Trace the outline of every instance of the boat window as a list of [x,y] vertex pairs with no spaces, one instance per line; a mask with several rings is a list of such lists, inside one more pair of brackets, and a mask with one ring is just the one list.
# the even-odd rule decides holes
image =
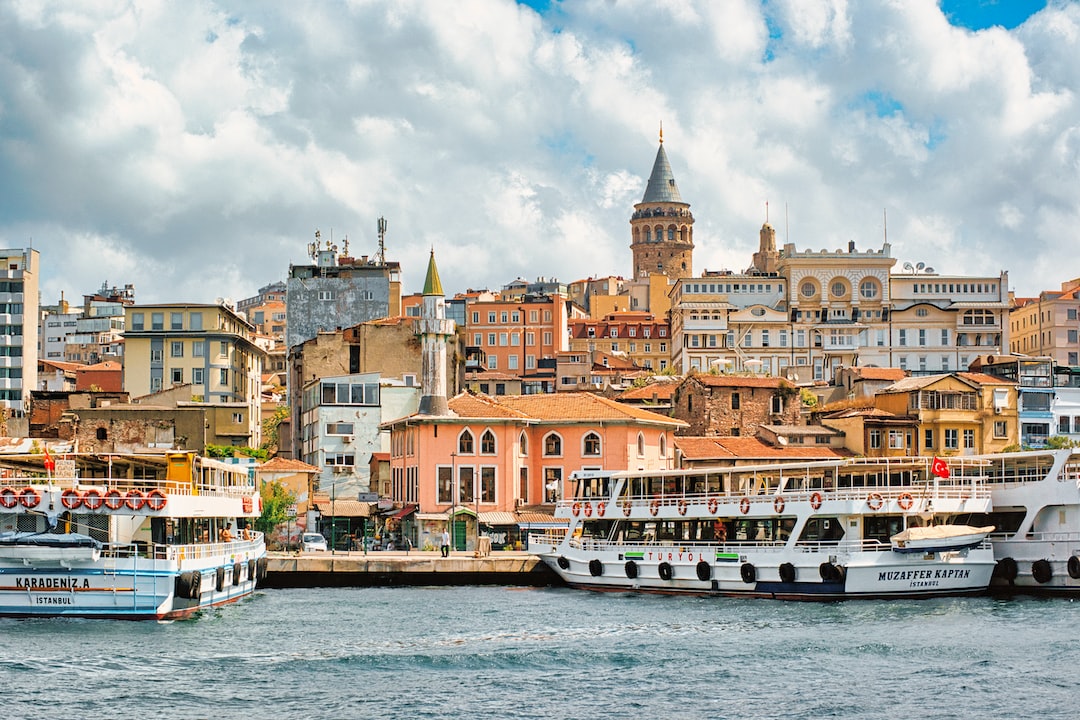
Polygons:
[[903,517],[899,515],[875,515],[864,517],[864,525],[863,538],[867,540],[875,540],[884,543],[889,542],[890,538],[904,529]]
[[842,525],[836,517],[817,517],[808,519],[799,538],[799,542],[834,542],[842,539],[844,532]]

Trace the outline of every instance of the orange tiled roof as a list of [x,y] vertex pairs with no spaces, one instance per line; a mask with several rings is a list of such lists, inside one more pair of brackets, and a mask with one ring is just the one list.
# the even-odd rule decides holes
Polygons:
[[708,387],[745,387],[776,388],[791,384],[784,379],[777,377],[750,376],[734,375],[716,375],[704,373],[688,376],[687,381],[694,380]]
[[856,372],[862,380],[889,380],[893,381],[902,379],[907,376],[905,370],[898,368],[870,367],[857,367],[851,369]]
[[608,399],[591,393],[560,393],[501,397],[499,401],[535,419],[554,421],[564,420],[571,421],[600,421],[637,420],[673,426],[686,426],[684,422],[672,418]]
[[1016,385],[1016,381],[980,372],[972,372],[962,371],[955,374],[974,383],[981,384],[993,384]]
[[677,437],[674,440],[675,445],[687,460],[726,459],[834,459],[851,456],[851,452],[844,449],[815,446],[772,446],[756,438],[748,437]]
[[461,393],[448,401],[449,409],[459,417],[470,418],[492,418],[525,419],[529,418],[526,414],[505,405],[486,395],[480,394]]
[[640,387],[631,388],[620,394],[618,398],[620,401],[639,400],[648,401],[654,399],[654,395],[657,400],[670,400],[672,397],[677,386],[677,383],[671,382],[657,382]]
[[258,467],[261,472],[272,472],[285,473],[289,472],[298,473],[304,472],[309,473],[317,473],[321,472],[319,468],[298,460],[279,457],[275,457]]

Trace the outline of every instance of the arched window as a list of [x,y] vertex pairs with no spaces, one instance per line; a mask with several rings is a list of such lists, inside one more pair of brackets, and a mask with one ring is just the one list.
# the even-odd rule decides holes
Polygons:
[[480,450],[481,454],[492,455],[496,453],[496,440],[492,431],[489,429],[482,434],[480,441]]
[[600,436],[594,432],[589,432],[584,436],[582,452],[583,456],[590,457],[600,457],[602,448]]
[[637,455],[640,457],[644,457],[645,453],[645,439],[643,433],[639,433],[637,439]]
[[876,280],[867,278],[860,283],[860,294],[863,299],[872,300],[876,299],[879,294],[879,286]]
[[519,437],[519,449],[520,455],[524,457],[528,455],[528,441],[527,436],[523,431]]
[[466,429],[459,435],[458,450],[458,454],[466,454],[470,455],[474,453],[474,438],[471,432]]
[[659,441],[659,454],[662,459],[667,457],[667,450],[666,435],[661,434]]
[[562,441],[560,436],[556,433],[551,433],[544,438],[544,443],[543,452],[544,456],[562,456]]

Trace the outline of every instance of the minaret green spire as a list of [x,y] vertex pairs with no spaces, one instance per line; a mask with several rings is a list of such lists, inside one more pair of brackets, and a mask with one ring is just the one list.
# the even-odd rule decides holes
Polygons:
[[426,296],[431,295],[444,296],[443,290],[434,257],[434,252],[432,247],[425,282],[422,294]]

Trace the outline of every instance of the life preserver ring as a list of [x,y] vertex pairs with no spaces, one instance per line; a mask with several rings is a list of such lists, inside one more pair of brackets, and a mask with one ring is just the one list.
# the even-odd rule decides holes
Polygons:
[[687,503],[684,498],[680,498],[677,504],[677,510],[680,515],[686,515],[687,509]]
[[673,576],[673,568],[668,562],[661,562],[658,566],[658,573],[661,580],[671,580]]
[[823,500],[822,494],[819,492],[813,492],[810,497],[810,504],[813,510],[817,510],[821,507]]
[[871,492],[867,497],[866,501],[869,509],[876,511],[882,508],[885,503],[881,494],[876,492]]
[[572,514],[576,517],[580,516],[581,508],[581,502],[574,502],[572,506]]
[[591,502],[585,502],[583,508],[584,513],[585,517],[591,517],[593,510]]
[[5,487],[0,490],[0,506],[9,509],[14,507],[18,502],[18,495],[15,490],[10,487]]
[[90,510],[97,510],[103,505],[103,498],[101,492],[94,488],[92,488],[85,491],[82,500],[84,506]]
[[779,576],[781,581],[787,583],[794,583],[797,575],[795,566],[791,562],[786,562],[779,565]]
[[129,509],[137,511],[142,509],[146,501],[144,494],[138,490],[131,490],[127,492],[125,499],[125,503]]
[[912,507],[914,502],[913,496],[909,493],[905,492],[900,494],[898,498],[898,504],[901,509],[906,511]]
[[706,582],[710,580],[712,575],[712,567],[706,560],[700,560],[696,566],[696,573],[699,580],[703,582]]
[[78,490],[71,488],[67,488],[61,494],[61,501],[63,506],[68,509],[76,509],[83,503],[83,495]]
[[624,501],[622,504],[622,509],[624,516],[628,517],[631,515],[633,504],[629,501]]
[[594,577],[598,577],[603,575],[603,563],[598,559],[594,559],[589,562],[589,568],[590,574]]
[[714,497],[710,497],[707,502],[707,508],[709,513],[714,515],[717,513],[719,504],[718,499]]
[[1080,579],[1080,557],[1073,555],[1075,556],[1070,556],[1067,562],[1067,570],[1070,577],[1074,579]]
[[633,579],[637,578],[638,574],[638,567],[637,563],[633,560],[627,560],[624,565],[624,570],[625,574],[628,579]]
[[596,508],[597,517],[603,517],[606,512],[606,503],[602,502],[598,502]]
[[782,514],[784,510],[785,506],[785,501],[783,497],[778,495],[774,499],[774,511],[778,514]]
[[104,499],[104,503],[106,507],[112,510],[116,510],[123,506],[124,502],[124,498],[119,491],[115,489],[111,489],[105,493]]
[[149,509],[156,511],[164,509],[167,503],[167,497],[160,489],[154,489],[147,494],[146,499],[146,504]]
[[652,500],[649,505],[649,511],[652,516],[656,516],[658,514],[659,506],[659,500]]
[[38,506],[41,501],[41,496],[36,490],[28,486],[19,491],[19,501],[25,508],[30,509]]
[[749,497],[743,497],[740,501],[740,510],[742,514],[746,514],[749,512],[751,503]]
[[1031,573],[1034,580],[1040,584],[1044,584],[1048,582],[1052,579],[1053,575],[1052,567],[1049,561],[1045,559],[1041,559],[1032,563]]
[[749,584],[756,582],[756,568],[752,563],[746,562],[740,566],[740,576],[744,583]]

